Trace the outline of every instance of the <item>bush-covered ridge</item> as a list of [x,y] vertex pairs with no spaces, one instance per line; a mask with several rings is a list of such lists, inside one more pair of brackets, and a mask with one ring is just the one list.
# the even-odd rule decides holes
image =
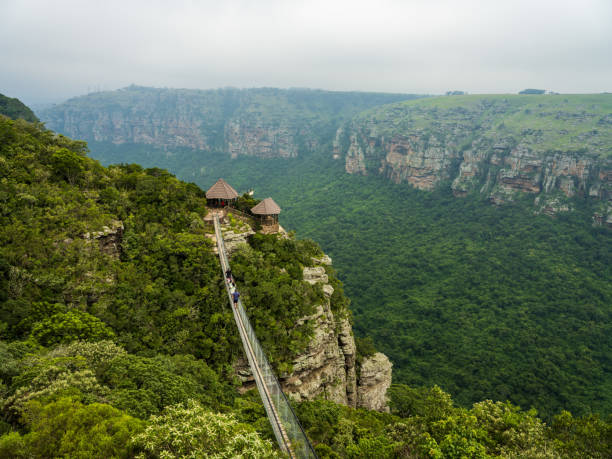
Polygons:
[[[204,233],[202,218],[205,212],[205,194],[196,186],[181,182],[163,170],[128,165],[105,168],[85,155],[86,145],[26,123],[2,118],[0,126],[1,163],[3,202],[0,261],[4,289],[0,307],[6,337],[25,340],[34,329],[36,320],[45,320],[46,331],[53,328],[52,319],[57,321],[59,337],[68,335],[66,330],[59,331],[73,309],[95,316],[112,328],[118,339],[130,352],[143,352],[163,349],[170,352],[191,353],[200,358],[216,356],[215,366],[231,362],[236,342],[232,335],[222,333],[223,327],[205,326],[212,315],[221,313],[220,321],[231,325],[231,314],[224,312],[216,259],[210,250],[201,250],[211,245]],[[82,318],[72,315],[75,330],[81,327]],[[54,344],[58,337],[46,336],[43,344]],[[100,250],[107,243],[109,250]]]
[[[0,128],[3,205],[0,259],[1,279],[5,288],[0,299],[0,318],[5,336],[11,339],[33,339],[41,345],[50,346],[88,337],[97,339],[114,338],[130,352],[147,354],[158,352],[191,354],[217,368],[231,364],[239,349],[231,312],[226,307],[218,261],[211,249],[210,229],[202,221],[206,212],[204,192],[194,185],[181,182],[164,170],[155,168],[143,170],[139,165],[122,165],[105,168],[85,155],[86,145],[26,123],[3,118]],[[301,280],[302,269],[320,249],[312,242],[257,235],[236,259],[235,271],[245,290],[245,300],[253,299],[256,326],[261,321],[262,341],[269,341],[270,360],[285,368],[307,344],[309,331],[292,328],[292,323],[312,312],[313,303],[322,299],[321,291]]]
[[[227,447],[226,458],[257,446],[264,457],[275,454],[269,435],[261,407],[246,398],[238,402],[230,365],[240,350],[231,313],[224,298],[217,258],[212,254],[202,219],[205,213],[205,194],[196,186],[180,182],[165,171],[128,165],[104,168],[86,156],[86,144],[60,136],[32,124],[0,117],[0,194],[2,201],[0,217],[0,398],[1,418],[0,457],[35,457],[76,456],[132,457],[138,452],[146,458],[172,449],[151,440],[150,430],[176,427],[171,415],[196,416],[183,426],[185,439],[202,420],[244,440]],[[209,446],[206,435],[188,446],[193,451],[221,452],[222,445]],[[226,419],[212,412],[231,411],[237,416],[243,409],[260,433],[230,416]],[[158,421],[143,421],[153,415],[162,416]]]
[[23,119],[30,122],[37,122],[39,121],[30,108],[25,105],[19,100],[16,98],[10,98],[0,93],[0,115],[3,115],[13,119]]

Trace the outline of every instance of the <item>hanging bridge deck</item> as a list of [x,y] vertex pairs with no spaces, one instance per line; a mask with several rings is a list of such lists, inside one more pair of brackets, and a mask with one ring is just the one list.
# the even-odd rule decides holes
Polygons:
[[[247,358],[248,362],[280,449],[292,458],[317,458],[315,452],[290,405],[269,363],[256,335],[240,299],[234,308],[232,298],[233,288],[225,281],[226,290]],[[213,219],[218,252],[224,279],[226,272],[230,267],[220,227],[219,219],[216,214]]]

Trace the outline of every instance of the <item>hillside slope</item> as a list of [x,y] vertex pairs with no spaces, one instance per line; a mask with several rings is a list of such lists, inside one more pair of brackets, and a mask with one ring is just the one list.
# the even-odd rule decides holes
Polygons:
[[[156,352],[191,354],[216,369],[234,364],[241,351],[233,324],[233,316],[226,303],[219,264],[212,250],[212,227],[203,221],[207,211],[204,192],[195,185],[182,182],[163,169],[146,169],[134,164],[105,168],[86,156],[86,145],[21,121],[15,123],[3,117],[0,132],[3,210],[0,216],[0,265],[2,269],[3,294],[0,298],[0,330],[12,339],[27,339],[42,334],[38,342],[44,345],[60,343],[80,335],[76,330],[62,333],[62,325],[53,321],[84,317],[110,333],[128,352],[149,354]],[[342,365],[333,364],[344,372],[345,358],[337,343],[345,343],[347,358],[356,359],[346,298],[331,269],[315,283],[305,281],[304,269],[315,269],[314,256],[324,256],[315,242],[256,235],[247,224],[247,233],[239,235],[236,225],[228,224],[227,233],[242,243],[232,260],[247,306],[271,363],[288,378],[293,378],[292,368],[301,363],[301,378],[310,380],[311,392],[295,390],[304,399],[313,398],[324,385],[332,384],[338,376],[322,377],[322,368],[306,358],[313,354],[339,354]],[[314,341],[327,326],[330,349],[323,343]],[[347,403],[346,388],[338,385],[336,400]],[[349,383],[353,391],[357,384],[354,368]]]
[[594,216],[595,224],[612,225],[612,94],[594,95],[521,95],[453,96],[404,102],[371,109],[356,116],[348,125],[337,132],[334,147],[335,155],[342,155],[348,173],[381,174],[396,183],[408,183],[419,189],[430,190],[442,184],[450,185],[456,196],[481,195],[496,204],[511,202],[524,193],[534,196],[536,211],[553,214],[573,208],[570,198],[575,196],[596,198],[602,201]]
[[30,108],[28,107],[19,100],[15,98],[10,98],[4,95],[0,94],[0,115],[3,115],[13,119],[18,119],[20,118],[30,122],[37,122],[39,121]]

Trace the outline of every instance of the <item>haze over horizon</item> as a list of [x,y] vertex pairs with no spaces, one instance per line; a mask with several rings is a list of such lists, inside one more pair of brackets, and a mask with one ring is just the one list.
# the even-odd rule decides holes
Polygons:
[[501,1],[469,0],[461,3],[445,0],[403,2],[386,0],[377,3],[364,1],[308,2],[267,0],[254,3],[246,1],[210,2],[177,1],[171,4],[161,1],[104,2],[61,0],[54,2],[28,0],[0,3],[0,54],[2,58],[0,92],[30,104],[56,102],[97,90],[112,90],[135,84],[144,86],[205,89],[223,87],[302,87],[338,90],[439,94],[453,89],[476,93],[512,93],[531,86],[563,93],[594,93],[612,90],[612,2],[601,0],[567,1]]

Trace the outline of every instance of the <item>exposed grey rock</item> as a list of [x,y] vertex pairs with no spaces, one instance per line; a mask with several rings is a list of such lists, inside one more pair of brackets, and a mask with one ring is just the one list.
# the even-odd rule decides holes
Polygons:
[[363,150],[357,141],[357,136],[353,135],[351,138],[351,142],[349,148],[346,153],[345,162],[345,169],[347,173],[354,174],[366,174],[365,160],[365,156]]
[[103,226],[101,231],[89,232],[85,233],[82,237],[86,240],[91,241],[97,241],[102,252],[113,257],[118,257],[121,252],[121,244],[123,236],[124,228],[123,222],[118,220],[113,220],[107,225]]
[[238,118],[229,120],[225,129],[225,137],[227,144],[227,149],[233,159],[241,155],[254,156],[266,158],[279,157],[288,158],[298,156],[298,144],[296,137],[298,130],[285,119],[273,122],[256,119],[247,120]]
[[324,293],[327,297],[331,297],[333,295],[334,289],[331,285],[327,284],[324,284],[322,288]]
[[283,382],[283,387],[286,393],[298,400],[311,400],[320,396],[338,403],[348,404],[347,389],[347,372],[345,368],[345,357],[343,351],[340,347],[336,330],[336,321],[327,303],[319,306],[315,315],[308,318],[313,324],[314,334],[305,352],[298,356],[293,363],[293,372]]
[[392,365],[387,356],[381,353],[377,353],[372,356],[364,358],[361,366],[357,390],[357,407],[380,411],[389,411],[386,393],[391,384],[392,378]]
[[324,284],[328,283],[328,277],[325,271],[325,268],[321,266],[314,267],[303,267],[303,279],[308,282],[312,284],[319,283],[324,283]]
[[297,400],[309,400],[320,397],[353,407],[358,405],[366,408],[384,411],[387,407],[385,395],[391,380],[391,364],[384,354],[379,353],[370,359],[366,359],[359,382],[357,381],[355,364],[356,348],[352,328],[347,315],[337,317],[331,310],[329,302],[333,289],[329,284],[323,266],[304,268],[304,280],[313,283],[321,282],[327,297],[326,301],[318,307],[315,314],[301,319],[313,322],[314,335],[306,351],[296,358],[293,363],[293,372],[283,382],[283,389]]
[[244,227],[240,230],[226,230],[227,226],[222,228],[223,234],[223,238],[228,256],[231,257],[238,247],[243,244],[246,244],[249,237],[255,233],[252,229]]
[[[407,183],[419,189],[430,190],[441,184],[450,182],[454,195],[463,197],[472,192],[485,194],[492,203],[499,205],[514,201],[519,194],[528,193],[538,196],[548,195],[545,200],[556,198],[560,192],[566,197],[585,196],[606,200],[612,197],[612,159],[606,121],[603,130],[592,130],[567,139],[568,145],[559,144],[551,146],[551,140],[568,134],[580,119],[593,115],[560,111],[552,125],[558,124],[559,119],[566,121],[569,128],[554,132],[544,126],[514,131],[503,127],[504,114],[516,113],[511,106],[498,101],[491,104],[483,102],[482,106],[441,110],[410,105],[404,105],[377,112],[371,117],[360,115],[350,124],[337,132],[335,147],[340,149],[342,137],[348,139],[339,152],[345,159],[347,172],[360,174],[377,173],[397,183]],[[549,206],[546,213],[564,212],[567,206]],[[609,216],[602,209],[596,219],[605,221]],[[541,112],[544,118],[551,113]],[[419,121],[412,124],[412,116]]]
[[[280,382],[286,394],[299,401],[310,400],[320,397],[353,407],[357,406],[359,390],[361,390],[364,408],[372,405],[373,409],[384,409],[384,391],[389,387],[375,377],[368,376],[372,372],[383,375],[390,382],[390,365],[380,367],[379,362],[388,362],[387,358],[380,354],[384,359],[367,363],[363,387],[359,389],[356,374],[356,348],[351,325],[348,318],[348,310],[335,313],[331,310],[330,299],[334,291],[329,282],[324,266],[303,267],[303,280],[312,284],[321,283],[325,296],[323,302],[318,305],[314,313],[297,320],[297,326],[309,321],[312,325],[313,335],[306,349],[292,361],[292,373],[288,375],[280,375]],[[234,370],[242,382],[242,391],[254,388],[254,381],[247,362],[243,357],[234,363]],[[233,250],[241,244],[246,243],[248,237],[252,232],[223,231],[227,251]],[[330,264],[331,260],[327,255],[315,260],[323,264]]]
[[319,258],[315,257],[312,257],[313,262],[317,264],[330,265],[332,264],[332,260],[328,255],[324,254],[323,256]]

